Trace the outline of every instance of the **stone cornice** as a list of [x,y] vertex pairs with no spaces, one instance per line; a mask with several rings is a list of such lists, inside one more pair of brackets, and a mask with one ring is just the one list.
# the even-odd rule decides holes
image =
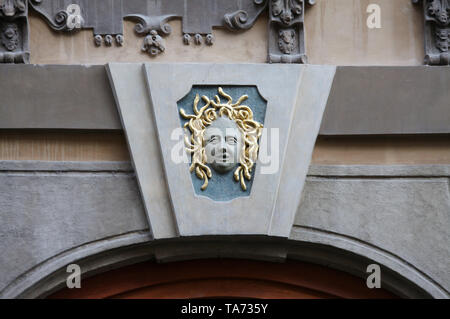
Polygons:
[[[450,134],[450,121],[448,109],[448,84],[450,80],[450,69],[446,67],[345,67],[338,67],[320,131],[321,135],[419,134]],[[104,65],[85,66],[81,65],[0,65],[0,129],[70,129],[93,130],[122,130],[114,99]],[[25,83],[28,90],[23,90]],[[239,68],[241,63],[233,66]]]

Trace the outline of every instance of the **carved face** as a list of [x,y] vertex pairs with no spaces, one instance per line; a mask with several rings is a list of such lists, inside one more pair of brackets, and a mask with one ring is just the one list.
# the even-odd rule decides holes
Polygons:
[[211,125],[207,127],[204,134],[205,148],[207,159],[207,163],[215,170],[220,173],[226,173],[233,169],[239,162],[242,146],[242,138],[241,133],[235,122],[225,117],[220,117],[211,124]]
[[0,1],[0,11],[2,11],[4,15],[10,17],[14,16],[17,12],[23,12],[25,9],[25,5],[24,0],[2,0],[4,1]]
[[8,51],[12,51],[16,49],[18,45],[19,41],[19,35],[17,26],[13,24],[7,24],[5,28],[2,31],[1,37],[1,41],[3,45]]
[[294,51],[295,39],[295,31],[291,29],[286,29],[288,30],[281,30],[279,33],[279,41],[278,43],[280,51],[286,54],[290,54]]

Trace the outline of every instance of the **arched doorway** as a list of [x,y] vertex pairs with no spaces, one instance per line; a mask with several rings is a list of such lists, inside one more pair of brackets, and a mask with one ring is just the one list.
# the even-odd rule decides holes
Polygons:
[[69,289],[65,288],[48,297],[51,298],[210,298],[222,297],[291,299],[358,298],[397,298],[393,294],[383,289],[371,289],[367,288],[365,279],[359,278],[346,273],[318,265],[295,261],[288,261],[284,263],[277,263],[258,261],[230,259],[204,259],[160,264],[150,261],[123,267],[83,279],[81,289]]

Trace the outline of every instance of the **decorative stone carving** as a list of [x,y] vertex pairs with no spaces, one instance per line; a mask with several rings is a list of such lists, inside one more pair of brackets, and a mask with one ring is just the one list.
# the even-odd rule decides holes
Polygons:
[[1,40],[2,44],[8,51],[12,51],[16,49],[18,47],[19,41],[19,33],[18,28],[16,24],[6,24],[3,29],[1,35]]
[[[221,174],[227,173],[235,167],[241,158],[242,152],[243,139],[237,123],[233,120],[225,116],[217,117],[204,131],[204,141],[205,145],[204,147],[206,154],[206,163],[209,163],[212,168],[217,172]],[[244,181],[243,190],[246,190],[246,186]],[[236,180],[239,181],[239,175]]]
[[[214,44],[215,39],[213,35],[211,34],[207,34],[205,37],[204,42],[205,40],[205,44],[210,46]],[[197,45],[201,45],[203,42],[203,37],[202,35],[197,33],[197,34],[194,35],[194,43]],[[191,41],[192,43],[192,38],[190,34],[184,34],[183,37],[183,43],[186,45],[190,45]]]
[[3,14],[3,15],[8,17],[12,17],[17,14],[15,13],[20,13],[25,12],[26,8],[26,0],[4,0],[0,1],[0,10]]
[[424,13],[424,23],[425,31],[424,29],[425,43],[425,64],[432,65],[450,65],[450,59],[449,45],[450,39],[449,37],[450,33],[450,0],[411,0],[415,3],[422,2]]
[[292,29],[287,29],[283,30],[279,30],[279,41],[278,43],[280,51],[281,51],[285,54],[290,54],[294,51],[296,43],[295,38],[296,32]]
[[[305,0],[271,0],[269,8],[269,63],[307,63],[307,58],[305,50],[304,23]],[[306,0],[311,6],[316,2],[313,0]]]
[[206,35],[205,39],[205,43],[208,45],[213,45],[215,39],[213,35],[211,34],[207,34],[209,35]]
[[164,41],[161,36],[159,36],[157,32],[154,30],[152,30],[149,35],[145,37],[144,42],[142,47],[142,51],[147,52],[152,56],[155,56],[165,51]]
[[295,16],[300,16],[303,12],[303,0],[272,0],[272,13],[274,17],[279,17],[282,22],[286,25],[288,25],[294,20]]
[[[265,8],[267,4],[268,0],[248,0],[244,5],[243,3],[243,8],[230,13],[225,14],[223,18],[224,18],[226,27],[230,30],[236,31],[249,29],[253,26],[256,20],[259,15]],[[258,14],[250,14],[257,9]]]
[[197,45],[201,45],[203,41],[203,38],[201,34],[195,34],[194,39],[194,43]]
[[192,40],[191,35],[187,34],[184,34],[183,37],[183,42],[185,45],[189,45]]
[[49,0],[29,0],[32,7],[43,16],[54,30],[61,31],[72,31],[80,29],[93,29],[95,45],[101,46],[103,42],[107,46],[111,46],[114,40],[119,45],[123,45],[123,18],[137,21],[135,29],[136,33],[145,37],[143,48],[153,56],[165,51],[162,36],[168,36],[172,31],[168,21],[178,18],[183,19],[183,42],[187,45],[191,43],[192,36],[196,45],[212,45],[214,41],[212,33],[212,27],[227,28],[232,31],[238,31],[250,28],[255,22],[257,18],[265,9],[268,0],[194,0],[190,1],[178,0],[165,0],[162,4],[158,1],[138,0],[112,0],[104,1],[82,0],[62,0],[57,2]]
[[94,42],[96,46],[101,46],[103,39],[104,38],[100,35],[95,35],[94,38]]
[[28,28],[27,5],[26,0],[0,0],[0,63],[29,63],[28,40]]
[[[51,28],[57,31],[73,32],[82,29],[92,29],[94,34],[94,42],[96,46],[112,47],[114,42],[121,47],[124,43],[122,19],[136,20],[135,32],[145,37],[142,50],[154,56],[165,51],[163,36],[169,36],[172,30],[168,22],[173,19],[182,19],[183,44],[187,45],[191,43],[213,45],[215,39],[212,33],[213,27],[224,28],[235,32],[251,28],[257,19],[270,3],[270,16],[269,62],[306,63],[303,26],[304,0],[194,0],[190,1],[178,0],[165,0],[163,4],[157,1],[141,0],[36,0],[0,0],[0,22],[2,30],[6,28],[3,24],[17,17],[23,18],[20,23],[16,23],[18,44],[14,52],[0,53],[0,63],[8,61],[28,62],[28,31],[27,10],[28,4],[49,23]],[[10,48],[17,40],[5,40]],[[14,32],[11,26],[5,37],[11,36]],[[446,43],[442,42],[439,47],[444,48]],[[307,0],[311,5],[315,0]],[[18,53],[21,49],[24,53]]]
[[[182,19],[183,44],[213,45],[215,40],[212,32],[213,28],[226,28],[231,31],[236,32],[251,28],[259,16],[269,7],[270,16],[269,39],[269,62],[306,63],[303,22],[305,0],[202,0],[166,0],[162,3],[158,1],[140,0],[0,0],[0,26],[4,29],[4,23],[9,22],[17,17],[21,17],[22,21],[16,23],[18,31],[18,44],[15,52],[0,53],[0,63],[8,61],[28,62],[28,22],[27,13],[29,5],[48,22],[49,26],[56,31],[73,32],[82,29],[92,29],[94,36],[93,40],[96,46],[112,47],[114,42],[119,46],[124,45],[123,26],[123,19],[130,19],[136,21],[135,32],[144,37],[143,50],[153,56],[157,55],[165,51],[163,37],[170,35],[172,30],[168,22],[173,19]],[[445,40],[439,41],[440,48],[445,48]],[[313,4],[315,0],[306,0],[308,4]],[[445,37],[442,31],[438,36]],[[9,47],[15,42],[10,40]],[[7,36],[12,34],[11,28]],[[24,53],[18,53],[21,49]]]
[[104,41],[106,46],[110,46],[112,45],[113,37],[111,35],[107,35],[104,37]]
[[[213,100],[204,95],[202,99],[205,104],[199,108],[200,96],[196,94],[193,104],[194,114],[187,114],[184,109],[180,107],[180,113],[187,121],[183,126],[191,132],[185,137],[186,151],[192,155],[190,173],[195,172],[196,176],[204,182],[200,189],[204,191],[213,175],[209,165],[219,174],[224,174],[236,168],[233,175],[236,182],[240,182],[243,191],[248,190],[244,179],[251,180],[254,166],[257,159],[259,146],[258,142],[262,132],[263,125],[254,119],[253,111],[250,107],[241,104],[248,99],[248,95],[242,95],[234,104],[231,97],[219,86],[218,93]],[[222,103],[220,96],[226,99],[228,103]]]
[[116,42],[119,46],[123,46],[124,40],[124,38],[122,34],[118,34],[117,36],[116,34],[115,40],[116,38]]

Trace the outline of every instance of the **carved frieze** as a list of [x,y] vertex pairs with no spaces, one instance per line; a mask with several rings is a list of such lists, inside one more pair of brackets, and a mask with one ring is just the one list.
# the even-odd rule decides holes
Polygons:
[[[263,12],[269,11],[269,49],[268,62],[295,63],[305,63],[306,59],[303,27],[305,3],[313,4],[314,0],[179,0],[8,0],[0,0],[0,62],[28,63],[28,5],[44,18],[53,30],[64,32],[75,32],[82,29],[92,29],[94,45],[111,47],[124,45],[123,20],[128,19],[135,21],[135,32],[144,38],[141,50],[153,57],[165,52],[164,37],[171,35],[172,29],[168,22],[173,19],[182,19],[182,44],[213,45],[215,41],[212,28],[225,28],[232,32],[238,32],[251,28]],[[445,43],[441,41],[440,46],[445,48]],[[439,33],[442,38],[444,33]]]
[[424,38],[425,44],[425,64],[432,65],[450,65],[450,59],[449,45],[450,39],[450,0],[411,0],[415,3],[422,2],[424,14]]
[[104,45],[111,46],[114,42],[118,45],[122,45],[124,41],[123,34],[123,19],[128,19],[136,21],[135,30],[137,34],[145,37],[142,50],[154,56],[164,52],[164,36],[168,36],[173,31],[167,21],[174,19],[182,19],[183,37],[183,43],[187,45],[194,43],[198,45],[204,44],[211,45],[215,42],[212,33],[212,27],[226,28],[232,31],[238,31],[250,28],[255,22],[257,18],[265,9],[267,0],[234,0],[230,1],[212,0],[192,0],[188,1],[180,0],[153,1],[149,0],[63,0],[59,1],[47,0],[29,0],[32,7],[43,16],[54,30],[61,31],[74,31],[80,29],[93,29],[94,35],[94,43],[98,46]]
[[27,4],[26,0],[0,0],[0,63],[28,63],[29,59],[28,44],[28,27]]

